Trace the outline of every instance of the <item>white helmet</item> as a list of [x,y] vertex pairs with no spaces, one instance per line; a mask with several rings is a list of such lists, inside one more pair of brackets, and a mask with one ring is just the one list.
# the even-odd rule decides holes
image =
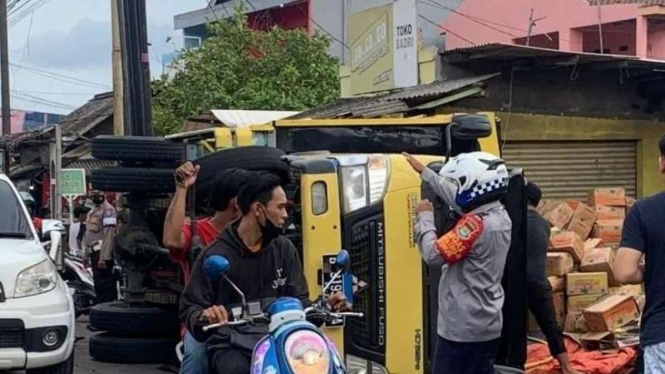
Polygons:
[[439,173],[439,182],[441,186],[451,198],[448,202],[458,213],[465,213],[485,204],[499,200],[504,197],[507,191],[509,178],[507,169],[504,160],[486,152],[474,152],[470,153],[464,153],[450,159],[448,163],[443,166]]

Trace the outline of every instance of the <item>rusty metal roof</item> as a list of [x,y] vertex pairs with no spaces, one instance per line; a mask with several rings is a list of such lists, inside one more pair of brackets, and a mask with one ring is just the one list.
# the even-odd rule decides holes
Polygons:
[[420,98],[434,96],[438,96],[456,91],[457,90],[482,82],[500,75],[500,73],[495,73],[486,75],[469,77],[458,79],[439,81],[414,87],[404,89],[388,96],[385,100],[398,100]]
[[440,81],[399,90],[373,96],[365,96],[341,98],[329,103],[288,118],[290,119],[303,119],[310,118],[314,119],[331,118],[370,118],[409,112],[415,110],[417,106],[471,86],[479,84],[501,74],[497,73],[480,76],[468,77],[459,79]]

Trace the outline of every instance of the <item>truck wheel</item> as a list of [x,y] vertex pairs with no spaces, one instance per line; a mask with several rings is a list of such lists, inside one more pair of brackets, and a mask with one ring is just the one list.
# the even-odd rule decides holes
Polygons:
[[93,170],[91,176],[91,183],[94,188],[102,191],[134,193],[169,193],[175,191],[175,184],[172,169],[133,168],[111,167],[107,167],[97,170]]
[[146,335],[169,336],[177,333],[179,325],[178,317],[176,311],[155,307],[135,307],[123,302],[110,302],[96,305],[90,311],[90,325],[97,330],[106,331],[118,335],[148,336]]
[[93,139],[91,152],[93,157],[101,160],[124,161],[162,161],[164,162],[181,160],[183,156],[183,144],[171,142],[159,137],[121,136],[113,136],[103,135]]
[[168,363],[174,362],[176,341],[170,338],[134,338],[113,336],[108,333],[101,333],[91,337],[89,341],[89,353],[91,357],[97,361],[115,363],[151,364]]
[[286,154],[280,149],[261,146],[251,146],[247,147],[232,148],[206,155],[194,161],[194,163],[202,167],[197,178],[197,194],[209,194],[215,180],[217,173],[221,170],[235,168],[239,168],[252,171],[266,171],[274,174],[281,178],[284,183],[289,182],[289,168],[287,163],[280,158]]
[[65,361],[58,364],[41,368],[29,369],[26,370],[26,374],[72,374],[74,371],[74,367],[75,353],[73,350],[69,358]]

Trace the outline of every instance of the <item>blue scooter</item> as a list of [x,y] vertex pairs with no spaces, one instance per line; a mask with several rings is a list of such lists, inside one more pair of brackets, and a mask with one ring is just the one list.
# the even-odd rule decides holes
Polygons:
[[[318,328],[306,319],[311,318],[327,321],[338,320],[345,317],[363,317],[362,313],[343,312],[338,314],[330,311],[323,295],[310,307],[305,309],[299,299],[289,297],[277,299],[267,309],[267,313],[263,313],[259,303],[246,303],[244,294],[227,276],[231,265],[224,256],[214,255],[206,259],[203,265],[204,272],[209,279],[214,280],[221,278],[230,284],[240,296],[242,301],[242,311],[231,311],[235,319],[224,324],[213,324],[203,327],[204,331],[225,326],[235,326],[256,323],[268,323],[269,334],[256,345],[253,351],[250,374],[347,374],[346,368],[333,342],[320,332]],[[324,296],[331,285],[348,271],[350,260],[348,252],[343,250],[338,253],[331,280],[326,284],[323,290]]]

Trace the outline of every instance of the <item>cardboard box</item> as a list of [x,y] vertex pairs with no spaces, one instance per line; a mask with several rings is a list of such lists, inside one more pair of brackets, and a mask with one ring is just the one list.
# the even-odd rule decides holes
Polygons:
[[568,296],[581,295],[602,295],[608,293],[608,284],[607,273],[596,272],[594,273],[570,273],[566,275],[566,291]]
[[548,280],[550,284],[552,289],[552,293],[560,292],[564,292],[565,290],[565,281],[564,277],[560,276],[548,276]]
[[643,312],[646,300],[645,297],[645,295],[641,295],[636,298],[636,301],[640,312]]
[[613,206],[626,206],[626,196],[624,188],[597,188],[590,191],[589,202],[592,205],[596,206],[600,205]]
[[595,211],[597,215],[597,220],[604,221],[621,220],[625,219],[626,210],[624,207],[620,207],[600,205],[595,205]]
[[590,331],[582,335],[580,339],[584,348],[588,351],[595,351],[610,350],[615,348],[615,344],[614,337],[613,333],[609,331],[598,332],[594,332]]
[[589,249],[597,248],[603,246],[603,244],[602,239],[594,238],[588,238],[584,243],[584,251],[588,250]]
[[640,285],[625,285],[618,287],[609,287],[609,295],[624,295],[631,296],[637,298],[642,295],[644,295],[644,290],[643,285],[639,284]]
[[584,249],[584,243],[578,234],[572,231],[553,231],[550,237],[550,251],[555,252],[565,252],[571,254],[573,257],[574,262],[579,263],[583,255]]
[[615,253],[612,248],[605,247],[603,248],[594,248],[586,250],[585,251],[580,267],[580,272],[606,272],[608,276],[608,286],[622,286],[615,280],[612,268],[612,264],[614,260]]
[[566,226],[573,216],[574,212],[573,208],[565,202],[558,201],[558,202],[546,205],[543,210],[542,216],[552,225],[561,229],[565,228]]
[[553,276],[560,277],[572,271],[574,265],[573,261],[573,257],[568,253],[548,252],[546,260],[546,272],[547,276]]
[[640,315],[637,304],[634,298],[630,296],[620,295],[611,295],[587,308],[583,312],[589,330],[593,332],[599,332],[612,331],[629,323],[637,319]]
[[568,230],[576,232],[583,240],[587,238],[591,232],[594,224],[597,218],[597,215],[594,209],[580,202],[567,202],[574,210],[573,216],[567,226]]
[[580,313],[588,307],[592,305],[606,295],[576,295],[574,296],[569,296],[567,304],[567,313],[573,313],[577,312]]
[[582,312],[569,312],[566,316],[564,327],[564,331],[570,333],[584,333],[588,332],[588,328],[584,319]]
[[594,224],[593,236],[602,240],[607,245],[618,245],[621,241],[623,225],[623,221],[613,220],[615,221],[597,221],[595,225]]

